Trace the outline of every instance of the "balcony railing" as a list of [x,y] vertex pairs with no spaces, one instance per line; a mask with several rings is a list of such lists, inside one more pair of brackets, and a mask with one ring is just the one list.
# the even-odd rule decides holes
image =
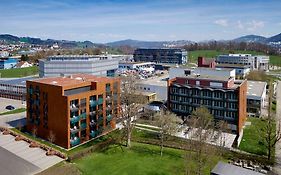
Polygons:
[[87,128],[87,124],[85,123],[81,123],[80,125],[81,129],[86,129]]
[[90,106],[92,107],[97,106],[97,101],[95,100],[90,100]]
[[70,119],[71,124],[77,123],[80,119],[80,116],[75,116],[71,118]]
[[90,135],[92,138],[96,137],[97,133],[97,132],[92,130],[90,133]]
[[80,113],[80,118],[82,119],[86,119],[87,116],[86,113],[82,113],[81,115]]
[[111,121],[112,119],[112,115],[110,114],[108,115],[107,116],[107,121]]
[[80,138],[75,139],[71,140],[70,139],[70,143],[72,147],[80,144]]
[[103,98],[99,98],[97,102],[99,106],[100,105],[103,104]]

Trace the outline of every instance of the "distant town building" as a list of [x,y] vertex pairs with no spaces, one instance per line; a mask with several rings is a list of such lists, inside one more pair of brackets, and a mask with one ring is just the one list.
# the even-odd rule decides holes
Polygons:
[[209,59],[202,57],[198,57],[198,67],[214,68],[215,68],[216,64],[215,59],[213,59],[207,58]]
[[227,55],[219,55],[216,59],[216,63],[219,64],[241,64],[247,66],[252,70],[268,70],[269,68],[269,56],[257,55],[256,56],[249,54],[231,54]]
[[46,139],[50,138],[51,133],[54,139],[53,142],[58,145],[67,149],[71,148],[82,143],[113,130],[116,124],[114,119],[119,115],[120,97],[120,80],[116,78],[99,77],[86,74],[78,74],[65,77],[52,77],[27,81],[27,130],[31,133],[35,131],[39,137]]
[[136,49],[134,53],[134,60],[137,62],[151,62],[169,64],[186,64],[188,60],[188,58],[187,51],[183,49],[176,49],[172,48],[168,49],[144,49],[138,48],[140,49]]
[[9,57],[9,52],[7,51],[0,51],[0,58],[4,58]]
[[126,55],[60,55],[56,56],[52,56],[45,59],[39,60],[39,76],[42,77],[56,77],[61,75],[61,74],[65,75],[69,75],[73,74],[82,73],[100,76],[114,76],[115,72],[118,68],[118,64],[120,59],[125,59]]
[[248,81],[247,100],[247,109],[248,115],[257,117],[261,116],[262,109],[265,107],[266,95],[266,88],[267,84],[266,82],[258,81]]
[[234,78],[224,77],[217,77],[198,75],[192,75],[185,77],[177,77],[168,81],[168,108],[173,112],[183,117],[186,117],[192,114],[192,113],[197,107],[204,106],[208,108],[210,112],[214,117],[215,121],[223,120],[227,122],[229,129],[231,129],[233,133],[235,133],[239,135],[241,131],[247,116],[246,107],[247,99],[246,101],[247,89],[247,80],[239,81],[235,81]]
[[20,61],[22,62],[18,62],[15,67],[16,68],[24,68],[30,67],[34,66],[26,61]]
[[182,77],[192,75],[205,75],[223,77],[229,78],[230,77],[235,79],[236,76],[235,71],[234,69],[222,68],[208,68],[200,67],[193,69],[188,68],[184,67],[178,67],[174,68],[170,68],[169,71],[169,79],[171,79],[177,77]]
[[235,69],[236,78],[238,79],[242,79],[246,78],[246,77],[250,72],[250,68],[248,66],[240,64],[216,64],[216,68],[221,68],[225,69],[223,68],[230,69]]
[[15,66],[18,62],[18,60],[17,59],[9,58],[7,59],[0,59],[0,69],[10,69],[15,67]]

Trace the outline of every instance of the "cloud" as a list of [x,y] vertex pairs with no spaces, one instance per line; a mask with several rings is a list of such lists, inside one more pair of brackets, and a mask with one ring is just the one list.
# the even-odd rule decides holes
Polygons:
[[226,27],[228,26],[228,20],[224,19],[218,19],[220,20],[215,20],[214,23],[221,26]]
[[255,31],[259,29],[264,27],[264,21],[260,21],[252,20],[252,21],[247,23],[247,27],[248,25],[247,30],[250,31]]
[[237,22],[237,27],[240,29],[244,29],[244,24],[242,24],[242,23],[239,19]]

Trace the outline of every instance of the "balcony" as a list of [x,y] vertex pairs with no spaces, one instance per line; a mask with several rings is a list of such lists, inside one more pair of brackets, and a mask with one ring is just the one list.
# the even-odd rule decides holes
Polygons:
[[70,128],[71,135],[72,134],[74,134],[78,132],[79,130],[79,128],[75,126],[73,127],[75,128]]
[[99,98],[97,102],[99,106],[100,105],[103,104],[103,98]]
[[71,118],[70,119],[71,124],[77,123],[80,119],[80,116],[74,116]]
[[96,111],[91,111],[90,114],[90,116],[95,116],[96,115]]
[[78,103],[77,105],[73,104],[71,105],[70,106],[70,110],[73,111],[78,111]]
[[81,122],[80,127],[82,130],[87,128],[87,124],[86,123],[82,123]]
[[90,100],[90,106],[93,107],[97,106],[97,104],[98,104],[96,100]]
[[75,138],[70,140],[70,143],[72,147],[80,144],[80,138],[75,137]]
[[86,113],[83,113],[79,115],[81,119],[86,119],[87,116]]

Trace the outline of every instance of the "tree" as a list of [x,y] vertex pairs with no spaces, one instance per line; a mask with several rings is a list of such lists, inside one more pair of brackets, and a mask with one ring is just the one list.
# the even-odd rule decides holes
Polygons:
[[160,151],[161,157],[163,153],[164,142],[166,134],[167,135],[172,135],[176,133],[179,129],[179,124],[183,123],[182,122],[182,121],[179,117],[172,113],[171,113],[168,111],[161,110],[159,113],[155,114],[156,123],[160,129],[159,133],[160,137],[160,142],[161,140],[160,147],[161,147]]
[[56,138],[55,134],[51,129],[49,132],[48,139],[47,137],[48,141],[50,141],[51,143],[55,143],[54,142]]
[[37,128],[35,127],[33,127],[32,132],[32,136],[35,137],[37,136]]
[[133,75],[129,75],[126,77],[121,77],[122,82],[121,85],[121,106],[120,115],[123,120],[124,132],[126,140],[126,145],[129,149],[131,146],[131,137],[134,126],[134,119],[135,121],[137,114],[138,116],[138,112],[142,106],[142,102],[140,99],[136,99],[134,94],[136,94],[136,84],[137,80],[135,76]]
[[268,160],[271,160],[272,156],[272,152],[275,147],[276,143],[281,139],[281,130],[280,121],[275,122],[274,116],[271,111],[272,109],[272,98],[273,94],[272,85],[273,84],[269,83],[269,92],[268,97],[269,95],[268,110],[268,116],[266,119],[266,123],[264,127],[261,130],[262,133],[260,135],[264,141],[265,145],[267,149],[267,156]]
[[[212,155],[216,154],[216,152],[212,146],[210,146],[207,142],[211,135],[212,136],[214,132],[214,128],[213,117],[209,112],[207,108],[203,107],[198,107],[192,113],[191,117],[188,121],[188,126],[189,126],[186,132],[187,138],[188,138],[190,142],[190,147],[189,145],[191,151],[186,152],[185,159],[186,170],[186,174],[193,174],[202,175],[208,161],[212,161]],[[195,161],[195,165],[191,163]]]

